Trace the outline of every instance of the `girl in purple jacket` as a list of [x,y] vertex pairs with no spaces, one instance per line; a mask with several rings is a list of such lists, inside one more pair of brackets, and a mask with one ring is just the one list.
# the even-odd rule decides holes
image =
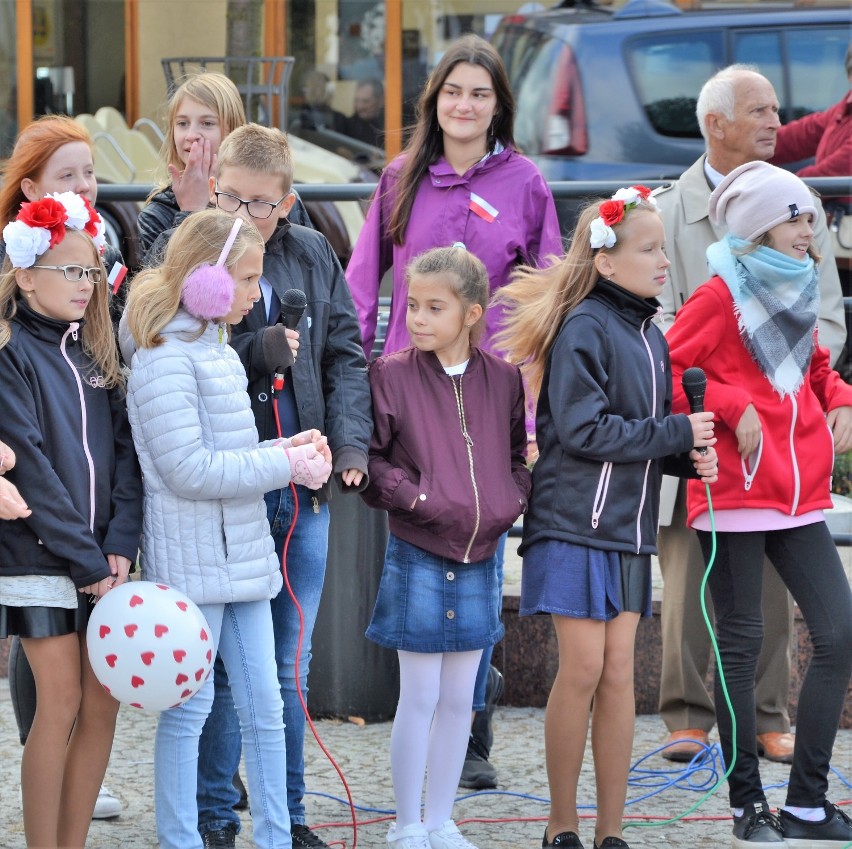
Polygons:
[[[485,266],[461,244],[432,250],[416,258],[408,268],[407,326],[414,346],[379,359],[370,366],[374,427],[369,463],[370,484],[362,495],[369,505],[389,511],[390,535],[377,599],[367,637],[399,653],[400,695],[391,737],[390,758],[397,813],[386,840],[392,849],[473,849],[450,817],[466,753],[474,685],[483,649],[493,646],[503,635],[496,551],[500,537],[526,508],[531,480],[525,464],[524,390],[518,368],[475,347],[488,299],[488,278]],[[421,820],[421,798],[426,775],[426,804]]]

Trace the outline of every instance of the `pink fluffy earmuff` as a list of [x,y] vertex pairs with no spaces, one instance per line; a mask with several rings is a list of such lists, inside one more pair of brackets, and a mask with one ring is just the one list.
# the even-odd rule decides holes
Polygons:
[[181,300],[186,310],[191,314],[201,319],[210,320],[220,319],[227,315],[233,303],[235,288],[235,282],[225,265],[226,261],[242,224],[242,218],[235,218],[232,228],[215,265],[205,264],[194,269],[183,282],[181,293]]

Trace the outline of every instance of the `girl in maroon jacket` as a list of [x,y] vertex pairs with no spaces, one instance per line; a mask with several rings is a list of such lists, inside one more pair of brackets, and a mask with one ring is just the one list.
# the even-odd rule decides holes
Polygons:
[[[831,753],[852,668],[852,593],[823,515],[832,505],[829,488],[834,455],[852,448],[852,390],[829,366],[829,354],[817,341],[818,289],[812,225],[816,212],[813,196],[798,177],[764,162],[750,162],[730,172],[711,195],[709,213],[713,226],[724,226],[729,234],[706,251],[713,278],[703,284],[679,311],[669,335],[674,382],[674,409],[687,410],[680,378],[686,367],[699,366],[707,373],[706,406],[715,412],[719,477],[713,491],[712,516],[702,484],[689,481],[688,517],[709,563],[716,533],[716,554],[709,577],[719,647],[736,724],[736,733],[717,678],[716,708],[725,763],[734,765],[728,780],[734,819],[733,847],[772,843],[795,847],[844,847],[852,841],[852,819],[825,799]],[[770,812],[759,775],[755,725],[754,678],[762,640],[761,587],[764,556],[768,557],[800,607],[814,644],[814,655],[799,695],[796,742],[786,800],[779,819]]]
[[[399,653],[400,693],[391,739],[390,757],[397,813],[386,840],[393,849],[474,849],[453,824],[451,813],[468,743],[474,683],[482,650],[502,639],[496,550],[499,538],[525,510],[531,482],[525,463],[524,393],[519,369],[475,347],[488,299],[488,276],[482,262],[458,243],[451,248],[435,248],[415,258],[407,269],[408,294],[407,325],[414,346],[375,361],[370,368],[374,423],[369,462],[370,484],[362,495],[369,505],[389,511],[390,536],[378,595],[367,637]],[[421,820],[421,798],[426,775],[426,804]]]

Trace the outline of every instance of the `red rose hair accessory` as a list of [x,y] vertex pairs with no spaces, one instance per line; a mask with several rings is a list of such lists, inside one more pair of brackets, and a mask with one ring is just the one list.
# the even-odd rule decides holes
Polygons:
[[593,249],[598,249],[603,247],[610,248],[616,244],[616,234],[612,228],[623,221],[627,211],[639,205],[643,202],[647,202],[656,207],[657,203],[651,194],[651,190],[645,186],[638,185],[620,189],[610,199],[600,204],[599,211],[599,216],[592,221],[590,227],[590,244]]
[[181,300],[186,310],[192,315],[205,320],[217,320],[227,315],[233,303],[236,283],[225,265],[227,259],[242,224],[242,219],[237,217],[215,265],[206,264],[196,268],[187,276],[182,285]]
[[102,219],[86,198],[71,192],[49,194],[40,200],[22,203],[17,218],[4,227],[3,234],[7,254],[15,268],[28,268],[34,265],[37,258],[62,242],[68,229],[85,231],[91,237],[99,253],[103,253],[105,245],[105,229]]

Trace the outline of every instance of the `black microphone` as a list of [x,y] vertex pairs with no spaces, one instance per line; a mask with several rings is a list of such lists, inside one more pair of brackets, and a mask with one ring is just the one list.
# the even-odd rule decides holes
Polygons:
[[307,305],[307,301],[305,293],[301,290],[293,288],[285,291],[282,296],[280,302],[281,322],[286,328],[295,330],[304,313]]
[[[281,324],[288,329],[295,330],[304,314],[307,304],[306,294],[301,290],[293,288],[285,291],[280,300]],[[277,395],[284,387],[284,375],[285,369],[282,365],[275,369],[272,386],[273,395]]]
[[[707,381],[705,373],[700,367],[690,367],[683,372],[682,379],[682,387],[689,403],[691,413],[697,413],[704,412],[704,398]],[[708,447],[704,446],[697,449],[701,455],[706,455]]]

